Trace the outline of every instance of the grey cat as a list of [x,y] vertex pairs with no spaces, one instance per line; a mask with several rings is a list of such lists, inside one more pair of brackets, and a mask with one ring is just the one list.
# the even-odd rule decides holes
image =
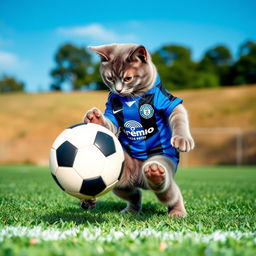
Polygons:
[[[158,86],[160,96],[171,106],[176,98],[155,83],[158,77],[156,68],[151,59],[150,55],[144,46],[133,44],[113,44],[107,45],[89,47],[89,49],[99,54],[101,61],[100,71],[102,79],[111,91],[104,116],[99,109],[95,107],[85,113],[84,121],[99,124],[106,127],[119,137],[119,139],[124,148],[125,160],[124,170],[121,179],[115,187],[113,191],[119,197],[127,201],[127,207],[121,212],[137,212],[141,211],[141,193],[140,188],[152,190],[160,201],[168,206],[168,216],[183,217],[187,214],[185,209],[182,195],[178,186],[174,180],[174,175],[176,171],[178,162],[177,157],[179,151],[184,152],[188,152],[194,148],[194,141],[191,135],[189,127],[188,115],[186,110],[182,104],[177,104],[170,113],[165,109],[158,110],[157,107],[152,106],[152,97],[154,98],[156,94],[155,88]],[[126,131],[124,126],[118,118],[122,113],[123,109],[109,109],[111,103],[113,98],[124,99],[129,99],[127,105],[134,105],[139,104],[137,99],[143,99],[150,91],[154,91],[151,98],[151,105],[146,102],[139,110],[140,118],[147,122],[152,119],[152,113],[158,114],[158,119],[162,118],[161,122],[166,123],[168,130],[164,139],[168,139],[172,151],[177,151],[177,154],[173,158],[163,151],[159,151],[157,147],[153,149],[149,148],[144,154],[148,154],[148,157],[141,158],[134,156],[136,149],[136,142],[132,141],[133,137],[139,133],[140,137],[136,137],[136,139],[147,139],[146,133],[153,132],[153,128],[146,130],[142,130],[136,133],[133,126],[131,131]],[[84,208],[94,207],[96,202],[93,198],[92,200],[84,200],[83,204]],[[161,113],[169,113],[166,117]],[[138,115],[135,111],[132,115]],[[129,143],[124,142],[131,139]]]

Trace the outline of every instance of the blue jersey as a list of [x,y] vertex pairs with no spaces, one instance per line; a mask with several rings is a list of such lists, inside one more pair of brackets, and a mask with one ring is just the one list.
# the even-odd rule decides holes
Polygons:
[[179,159],[179,153],[170,143],[172,132],[169,126],[168,119],[173,110],[178,104],[182,103],[182,99],[173,96],[164,88],[158,76],[154,85],[151,89],[141,96],[135,97],[123,97],[113,93],[110,93],[106,105],[106,109],[104,115],[120,130],[119,137],[120,142],[127,153],[134,158],[144,160],[154,155],[164,155],[172,159],[172,160],[177,166]]

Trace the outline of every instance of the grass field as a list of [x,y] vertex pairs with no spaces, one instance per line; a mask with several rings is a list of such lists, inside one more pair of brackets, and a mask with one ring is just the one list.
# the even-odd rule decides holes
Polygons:
[[99,199],[97,208],[86,212],[80,208],[78,200],[62,192],[56,185],[52,179],[49,170],[45,167],[39,167],[31,165],[1,165],[0,170],[0,255],[124,255],[185,255],[252,255],[256,255],[256,167],[198,167],[186,169],[180,169],[177,174],[176,179],[182,190],[189,216],[183,219],[174,219],[167,216],[166,207],[160,204],[150,191],[143,191],[143,212],[139,215],[122,215],[118,213],[126,204],[110,193]]

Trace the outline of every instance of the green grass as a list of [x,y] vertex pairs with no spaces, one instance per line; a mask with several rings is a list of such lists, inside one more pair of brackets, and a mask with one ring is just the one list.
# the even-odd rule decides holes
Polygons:
[[[151,191],[143,191],[143,213],[138,215],[120,215],[119,211],[125,207],[125,203],[110,193],[100,198],[97,204],[97,208],[86,212],[80,208],[78,200],[62,192],[55,184],[47,168],[30,165],[12,166],[0,166],[0,255],[124,255],[191,255],[256,255],[256,189],[256,167],[204,167],[184,168],[179,170],[176,176],[177,182],[180,186],[185,200],[188,217],[181,219],[174,219],[167,216],[166,207],[158,202]],[[62,231],[74,228],[79,230],[77,236],[70,236],[65,239],[56,241],[45,241],[38,236],[34,245],[32,237],[24,236],[15,236],[5,237],[1,242],[1,231],[10,226],[34,228],[39,226],[43,229],[56,229]],[[109,233],[116,231],[128,232],[141,231],[148,229],[163,232],[174,233],[182,232],[184,239],[170,241],[164,237],[144,236],[138,236],[134,238],[128,235],[108,241],[97,239],[89,240],[83,237],[82,233],[85,229],[93,234],[97,228],[101,229],[102,237],[106,238]],[[253,232],[251,236],[238,239],[229,238],[224,241],[212,241],[208,243],[203,241],[198,241],[192,237],[185,238],[186,234],[208,235],[219,230],[226,231]]]

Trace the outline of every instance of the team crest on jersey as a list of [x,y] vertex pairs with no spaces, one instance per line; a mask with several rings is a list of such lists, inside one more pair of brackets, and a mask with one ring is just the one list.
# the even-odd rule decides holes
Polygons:
[[148,119],[152,117],[154,113],[154,110],[152,106],[148,104],[143,104],[140,108],[139,113],[140,111],[140,114],[143,118]]

